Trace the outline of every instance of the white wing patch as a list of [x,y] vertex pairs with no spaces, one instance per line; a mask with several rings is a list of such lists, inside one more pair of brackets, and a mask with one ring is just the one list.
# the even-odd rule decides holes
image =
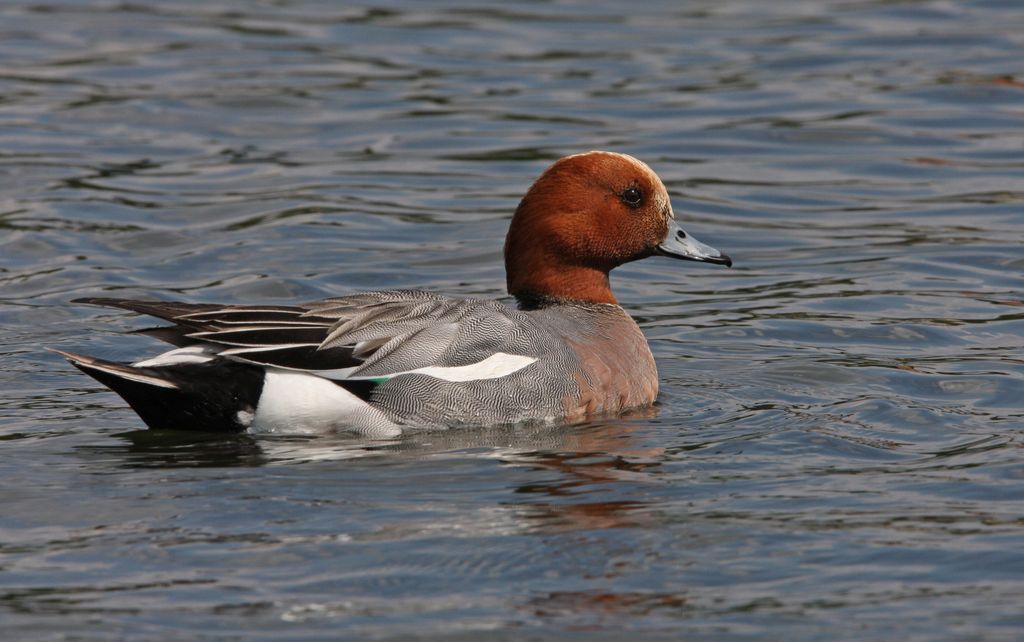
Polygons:
[[418,373],[423,374],[451,382],[464,382],[500,378],[511,374],[537,361],[537,358],[518,355],[514,355],[498,352],[477,363],[463,366],[444,367],[440,366],[428,366],[393,375]]
[[406,374],[422,374],[450,382],[465,382],[500,378],[518,371],[537,361],[537,358],[520,355],[512,355],[498,351],[480,362],[463,366],[427,366],[415,369],[380,375],[362,376],[358,373],[360,366],[330,370],[314,370],[309,372],[328,379],[347,380],[375,380],[382,381]]

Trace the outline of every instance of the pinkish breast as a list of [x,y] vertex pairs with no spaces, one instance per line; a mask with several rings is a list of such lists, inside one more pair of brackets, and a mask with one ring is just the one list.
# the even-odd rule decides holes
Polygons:
[[642,332],[630,316],[617,306],[601,306],[606,309],[601,314],[591,315],[590,322],[579,327],[580,331],[564,337],[567,343],[577,355],[581,368],[575,379],[580,392],[577,398],[567,397],[563,401],[566,416],[575,419],[596,415],[615,414],[627,409],[650,405],[656,398],[658,391],[658,376],[652,353]]

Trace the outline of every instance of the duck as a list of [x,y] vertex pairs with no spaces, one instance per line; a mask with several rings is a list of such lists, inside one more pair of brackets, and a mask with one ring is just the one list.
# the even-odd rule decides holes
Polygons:
[[421,290],[380,290],[293,305],[220,304],[90,297],[73,302],[117,308],[155,317],[171,324],[134,331],[168,343],[172,349],[131,364],[54,349],[76,367],[120,395],[150,429],[299,434],[351,432],[388,439],[411,430],[540,422],[568,424],[617,415],[654,404],[660,384],[655,361],[643,332],[612,294],[608,273],[620,264],[655,256],[732,266],[732,258],[686,233],[678,223],[665,184],[647,164],[622,152],[592,151],[559,158],[529,188],[511,218],[504,246],[507,290],[515,302],[454,297]]

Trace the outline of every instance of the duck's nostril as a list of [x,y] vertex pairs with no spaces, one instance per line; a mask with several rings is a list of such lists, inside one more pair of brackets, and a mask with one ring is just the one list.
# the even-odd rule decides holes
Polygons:
[[676,233],[677,238],[680,239],[686,239],[686,232],[680,229]]

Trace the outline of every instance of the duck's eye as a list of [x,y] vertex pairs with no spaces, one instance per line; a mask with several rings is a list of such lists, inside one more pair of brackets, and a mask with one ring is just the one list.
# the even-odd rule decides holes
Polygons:
[[622,192],[621,197],[624,203],[625,203],[631,207],[637,207],[641,204],[643,197],[642,191],[636,187],[630,187]]

